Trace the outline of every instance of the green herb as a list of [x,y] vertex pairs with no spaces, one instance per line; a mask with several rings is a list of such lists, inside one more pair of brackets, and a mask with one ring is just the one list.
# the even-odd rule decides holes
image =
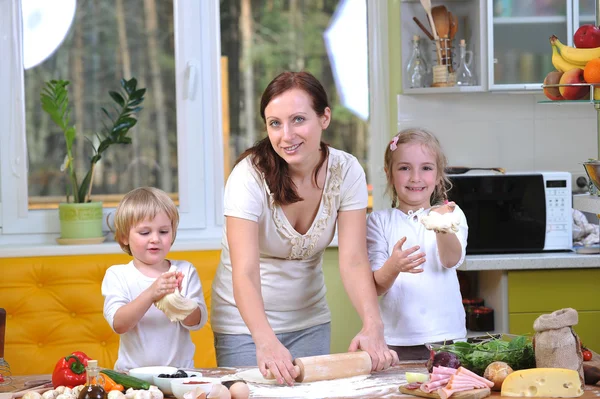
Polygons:
[[433,349],[436,351],[442,351],[454,353],[458,356],[462,366],[470,370],[479,375],[483,375],[486,367],[491,363],[495,361],[502,361],[508,364],[514,370],[526,369],[535,367],[535,357],[532,342],[525,336],[517,336],[509,341],[494,337],[479,343],[458,342],[443,345]]

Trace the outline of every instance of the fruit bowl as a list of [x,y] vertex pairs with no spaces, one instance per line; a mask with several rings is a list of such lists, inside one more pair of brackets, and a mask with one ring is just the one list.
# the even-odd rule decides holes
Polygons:
[[598,192],[600,192],[600,161],[595,160],[591,160],[583,163],[586,173],[590,181],[592,181]]

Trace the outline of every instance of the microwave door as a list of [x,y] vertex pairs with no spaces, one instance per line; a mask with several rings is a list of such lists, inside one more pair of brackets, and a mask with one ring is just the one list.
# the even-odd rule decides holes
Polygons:
[[543,251],[545,238],[546,222],[546,206],[544,186],[542,175],[535,175],[497,176],[457,176],[451,178],[453,186],[449,194],[450,199],[454,200],[464,211],[469,228],[466,252],[470,254],[536,252]]

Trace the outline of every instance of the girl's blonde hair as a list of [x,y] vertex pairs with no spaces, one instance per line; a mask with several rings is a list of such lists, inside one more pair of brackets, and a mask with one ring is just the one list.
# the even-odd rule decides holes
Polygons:
[[447,192],[451,189],[452,185],[445,171],[447,167],[447,159],[443,152],[440,144],[437,138],[430,132],[421,128],[407,128],[397,133],[387,146],[384,157],[384,168],[386,175],[387,183],[386,192],[392,199],[392,207],[396,208],[398,204],[398,197],[393,182],[392,174],[393,158],[393,148],[402,144],[414,143],[418,143],[424,146],[434,154],[436,159],[437,177],[439,181],[436,185],[430,199],[431,206],[440,204],[447,200]]
[[124,241],[129,238],[129,233],[132,227],[147,219],[154,219],[159,213],[164,211],[171,221],[171,226],[173,231],[172,244],[175,240],[179,219],[178,209],[170,197],[162,190],[152,187],[142,187],[133,190],[126,194],[120,202],[116,209],[114,220],[114,233],[115,239],[127,254],[132,255],[129,245],[125,245]]

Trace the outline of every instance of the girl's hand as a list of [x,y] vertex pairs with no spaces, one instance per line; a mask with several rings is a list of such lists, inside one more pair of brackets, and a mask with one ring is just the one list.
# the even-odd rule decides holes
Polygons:
[[256,354],[258,366],[260,371],[265,378],[267,374],[268,369],[280,385],[284,383],[292,387],[297,374],[292,363],[292,356],[288,349],[274,336],[271,340],[263,342],[256,342]]
[[413,254],[421,248],[418,246],[414,246],[405,250],[401,249],[406,241],[406,237],[402,237],[395,245],[392,251],[392,253],[389,259],[394,268],[400,272],[411,273],[420,273],[424,270],[418,267],[426,262],[425,253],[421,252]]
[[434,207],[430,210],[441,214],[452,213],[456,207],[456,203],[452,201],[436,207]]
[[166,295],[174,292],[179,286],[181,282],[177,276],[179,274],[183,278],[182,272],[173,271],[175,272],[166,272],[160,275],[155,281],[149,288],[153,302],[158,301]]

